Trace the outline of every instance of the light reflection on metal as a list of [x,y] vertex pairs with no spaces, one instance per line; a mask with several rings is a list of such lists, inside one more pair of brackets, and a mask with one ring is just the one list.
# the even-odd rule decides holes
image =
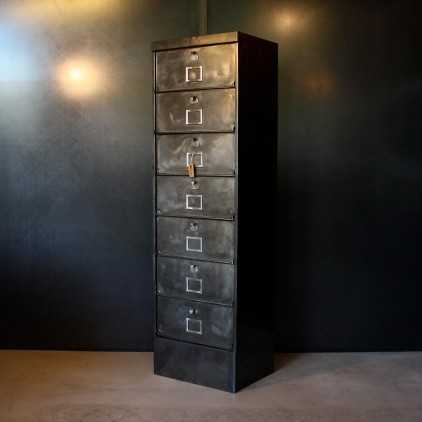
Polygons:
[[91,97],[99,94],[108,88],[108,83],[105,64],[92,58],[87,58],[80,57],[76,58],[70,58],[57,66],[56,76],[61,92],[67,97],[77,99]]

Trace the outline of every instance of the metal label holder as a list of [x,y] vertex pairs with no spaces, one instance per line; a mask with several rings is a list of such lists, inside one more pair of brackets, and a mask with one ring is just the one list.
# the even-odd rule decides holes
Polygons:
[[[190,277],[186,277],[186,292],[189,293],[193,293],[202,295],[203,293],[203,280],[199,278]],[[191,282],[196,282],[199,284],[199,288],[197,289],[192,288],[190,285]]]
[[[186,317],[186,332],[194,334],[201,335],[203,334],[202,327],[202,320],[199,320]],[[191,326],[195,324],[198,324],[198,329],[195,329],[195,328]]]

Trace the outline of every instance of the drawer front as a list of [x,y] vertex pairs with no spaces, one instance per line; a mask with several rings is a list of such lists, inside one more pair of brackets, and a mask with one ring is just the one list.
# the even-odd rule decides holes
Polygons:
[[230,177],[214,177],[196,178],[192,179],[188,177],[178,176],[157,176],[157,214],[164,215],[233,219],[234,213],[234,178]]
[[229,307],[163,297],[157,296],[157,330],[159,335],[200,344],[227,349],[231,349],[233,342],[233,309]]
[[184,49],[165,51],[156,53],[156,91],[177,90],[188,90],[202,88],[235,87],[236,69],[236,48],[235,44],[222,45]]
[[157,293],[162,295],[175,297],[185,299],[191,299],[229,305],[233,304],[234,296],[234,266],[229,264],[224,264],[164,257],[157,258]]
[[158,174],[174,174],[187,175],[186,167],[190,164],[195,164],[195,171],[198,176],[205,175],[233,175],[235,168],[235,138],[234,134],[225,133],[219,134],[207,133],[209,134],[183,135],[158,135],[156,139],[157,145],[157,170]]
[[220,89],[216,90],[194,91],[169,93],[160,93],[156,95],[156,130],[158,133],[185,132],[201,132],[206,131],[215,132],[234,131],[235,125],[235,89]]
[[162,255],[178,256],[196,259],[214,260],[232,263],[234,259],[234,223],[228,221],[196,220],[181,218],[157,217],[157,245],[158,253]]

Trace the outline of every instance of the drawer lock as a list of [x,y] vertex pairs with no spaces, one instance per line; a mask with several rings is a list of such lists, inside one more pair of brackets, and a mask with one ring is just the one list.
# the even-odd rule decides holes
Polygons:
[[192,264],[190,266],[190,272],[194,274],[198,273],[199,269],[198,265]]

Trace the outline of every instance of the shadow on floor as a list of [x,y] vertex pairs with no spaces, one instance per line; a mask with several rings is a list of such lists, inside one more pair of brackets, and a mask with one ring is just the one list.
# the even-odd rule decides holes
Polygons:
[[374,354],[331,353],[322,354],[318,359],[312,358],[312,354],[300,353],[287,353],[276,355],[274,363],[274,372],[270,375],[255,383],[247,387],[245,390],[254,390],[274,385],[293,381],[297,381],[322,374],[335,374],[339,372],[343,372],[348,369],[352,370],[356,366],[363,367],[370,365],[374,358]]

